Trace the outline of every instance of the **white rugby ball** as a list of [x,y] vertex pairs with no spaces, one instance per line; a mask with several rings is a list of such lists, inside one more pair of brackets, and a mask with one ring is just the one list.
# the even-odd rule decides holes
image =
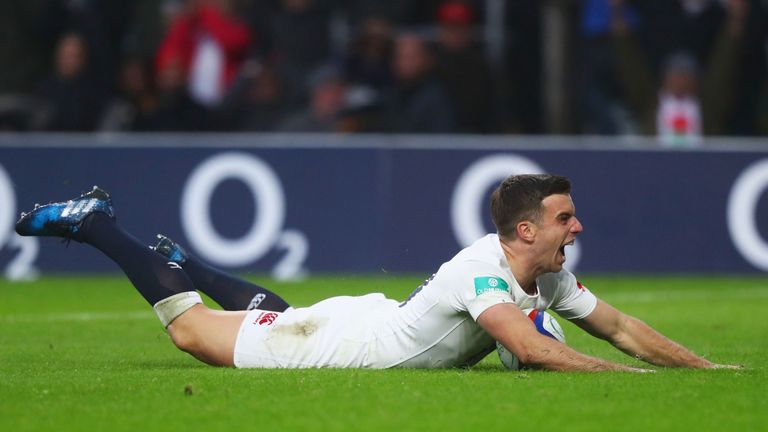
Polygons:
[[[557,321],[552,315],[545,311],[540,311],[536,309],[525,309],[523,311],[533,322],[540,333],[553,338],[563,343],[566,342],[564,333],[561,327]],[[507,369],[514,370],[520,369],[521,365],[518,358],[501,344],[496,342],[498,356],[501,362]]]

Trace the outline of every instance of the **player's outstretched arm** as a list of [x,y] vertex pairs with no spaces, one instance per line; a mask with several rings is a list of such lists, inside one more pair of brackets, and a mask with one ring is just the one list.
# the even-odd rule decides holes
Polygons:
[[582,354],[552,338],[541,335],[536,329],[533,323],[522,312],[516,305],[509,303],[493,305],[480,314],[477,321],[488,333],[518,357],[522,363],[535,368],[564,371],[623,371],[646,372],[649,370],[633,368]]
[[664,336],[639,319],[627,315],[599,299],[595,310],[588,316],[573,322],[594,336],[605,340],[627,354],[652,364],[668,367],[701,368],[739,368],[739,366],[715,364],[695,354],[681,345]]

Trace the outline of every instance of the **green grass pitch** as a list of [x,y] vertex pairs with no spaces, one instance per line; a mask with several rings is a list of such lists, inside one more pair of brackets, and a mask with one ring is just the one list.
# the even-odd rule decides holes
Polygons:
[[[744,370],[683,370],[659,369],[656,374],[517,372],[503,370],[494,353],[470,370],[240,370],[208,367],[174,348],[151,311],[123,277],[47,277],[35,282],[15,283],[0,280],[0,430],[9,432],[55,430],[149,431],[154,430],[257,430],[280,431],[303,430],[461,431],[472,430],[532,430],[595,431],[599,430],[678,431],[768,430],[768,277],[676,277],[672,278],[586,277],[582,281],[604,300],[640,318],[714,362],[745,364]],[[307,305],[332,295],[380,292],[402,300],[422,279],[414,276],[340,277],[315,277],[301,283],[282,283],[260,280],[297,305]],[[634,365],[641,364],[560,319],[570,345],[582,352]]]

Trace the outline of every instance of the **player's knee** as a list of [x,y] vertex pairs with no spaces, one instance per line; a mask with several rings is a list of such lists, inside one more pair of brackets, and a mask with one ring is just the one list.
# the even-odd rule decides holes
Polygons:
[[202,345],[199,333],[191,326],[187,326],[180,323],[172,323],[168,328],[169,334],[175,346],[185,352],[195,355],[200,351]]
[[201,305],[196,305],[175,319],[168,325],[167,330],[175,346],[181,350],[206,363],[218,366],[233,366],[233,356],[235,335],[242,319],[243,315],[218,311],[211,311]]
[[202,362],[215,366],[233,366],[232,361],[215,349],[215,344],[212,345],[206,338],[211,336],[198,327],[186,325],[175,325],[173,323],[168,327],[168,331],[175,346],[179,349],[191,355]]
[[189,353],[193,353],[199,349],[200,343],[199,324],[198,326],[196,316],[200,314],[201,305],[190,308],[180,315],[174,318],[166,328],[175,346],[181,350]]
[[178,319],[171,323],[168,327],[168,332],[174,345],[179,349],[194,356],[199,359],[205,356],[205,350],[206,346],[205,339],[203,332],[199,325],[195,325],[195,323],[188,320]]

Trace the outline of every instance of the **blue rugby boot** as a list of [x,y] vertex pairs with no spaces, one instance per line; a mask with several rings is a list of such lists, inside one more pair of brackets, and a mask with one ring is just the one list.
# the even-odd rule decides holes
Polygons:
[[151,246],[149,247],[177,264],[182,265],[186,262],[188,257],[187,252],[178,244],[166,236],[161,234],[157,234],[158,242],[155,246]]
[[111,199],[106,191],[94,186],[92,190],[83,194],[79,197],[66,202],[52,203],[41,206],[36,204],[34,209],[28,213],[22,213],[20,218],[15,227],[16,232],[23,236],[46,236],[61,237],[78,241],[78,234],[85,219],[90,215],[100,212],[114,219],[114,211]]

